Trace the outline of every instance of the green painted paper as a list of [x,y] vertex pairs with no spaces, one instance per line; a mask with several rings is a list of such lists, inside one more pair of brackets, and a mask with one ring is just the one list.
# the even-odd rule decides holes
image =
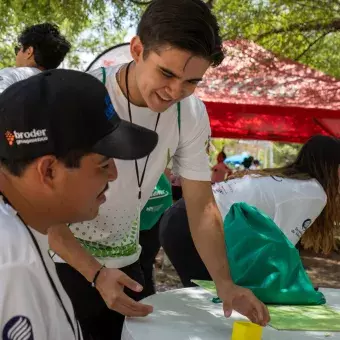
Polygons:
[[280,330],[319,331],[340,332],[340,312],[327,305],[321,305],[317,306],[268,306],[271,318],[270,325],[271,327]]
[[[270,326],[278,330],[305,331],[317,331],[340,332],[340,312],[329,306],[325,305],[319,305],[317,306],[268,306],[271,318]],[[205,289],[217,297],[217,293],[215,285],[213,281],[196,280],[192,280],[192,282]]]
[[213,281],[199,280],[192,280],[190,281],[197,285],[205,289],[211,293],[217,296],[217,292],[215,284]]

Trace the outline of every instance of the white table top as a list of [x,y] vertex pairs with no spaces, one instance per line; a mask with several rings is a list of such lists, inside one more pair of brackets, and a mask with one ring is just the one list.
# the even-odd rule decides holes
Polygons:
[[[127,318],[124,324],[122,336],[122,340],[226,340],[231,339],[233,321],[243,319],[238,313],[234,312],[230,318],[226,319],[223,315],[221,304],[215,304],[210,301],[213,295],[201,288],[185,288],[156,294],[147,298],[143,301],[154,306],[154,312],[145,318]],[[328,339],[340,339],[340,333],[320,332],[278,331],[270,327],[263,328],[263,340],[285,340]],[[340,310],[340,290],[334,289],[319,289],[325,294],[328,304]]]

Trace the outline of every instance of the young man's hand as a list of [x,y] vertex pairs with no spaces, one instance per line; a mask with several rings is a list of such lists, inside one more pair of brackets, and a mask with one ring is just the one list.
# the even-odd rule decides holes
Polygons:
[[230,281],[229,283],[217,287],[218,294],[219,298],[223,301],[223,305],[224,313],[226,317],[230,317],[233,309],[234,310],[247,317],[251,321],[262,326],[266,326],[270,320],[269,312],[266,306],[259,300],[255,296],[250,290],[236,285]]
[[109,308],[129,317],[139,317],[146,316],[153,312],[153,307],[149,305],[143,304],[135,301],[129,297],[124,292],[124,286],[136,292],[142,291],[143,287],[124,273],[117,269],[103,268],[99,275],[96,283],[96,287],[108,307]]

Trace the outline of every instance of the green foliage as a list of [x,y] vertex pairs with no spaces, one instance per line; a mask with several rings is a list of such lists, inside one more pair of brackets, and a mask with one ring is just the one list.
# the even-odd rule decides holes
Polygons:
[[[340,59],[338,51],[340,50],[340,0],[206,0],[217,16],[224,38],[229,39],[244,38],[253,40],[268,49],[274,52],[314,67],[336,77],[340,77]],[[79,52],[91,52],[99,53],[107,47],[122,41],[126,33],[124,27],[128,23],[135,26],[145,6],[149,1],[124,0],[0,0],[0,67],[13,65],[14,59],[13,47],[18,34],[25,26],[47,21],[53,22],[59,25],[74,47],[68,59],[69,66],[81,66]]]
[[18,34],[27,26],[43,22],[52,22],[57,24],[73,45],[73,51],[68,57],[68,65],[75,67],[80,66],[81,62],[79,52],[100,52],[106,48],[122,41],[126,33],[124,27],[124,23],[129,22],[136,22],[141,12],[142,8],[130,1],[110,0],[0,0],[0,67],[12,66],[14,63],[14,54],[13,50]]
[[296,158],[296,157],[302,146],[302,144],[289,143],[285,143],[275,142],[274,145],[274,163],[276,167],[278,167],[286,165],[293,162]]
[[253,40],[268,49],[274,52],[314,67],[336,77],[340,77],[340,58],[338,53],[340,46],[340,0],[241,0],[215,0],[213,8],[219,20],[225,39],[231,39],[244,38]]

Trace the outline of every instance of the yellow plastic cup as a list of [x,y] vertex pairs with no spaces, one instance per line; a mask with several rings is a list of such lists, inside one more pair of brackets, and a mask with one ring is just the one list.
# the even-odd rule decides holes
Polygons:
[[261,340],[262,336],[262,332],[263,330],[261,326],[255,324],[248,321],[235,321],[233,325],[233,329],[232,336],[231,340]]

